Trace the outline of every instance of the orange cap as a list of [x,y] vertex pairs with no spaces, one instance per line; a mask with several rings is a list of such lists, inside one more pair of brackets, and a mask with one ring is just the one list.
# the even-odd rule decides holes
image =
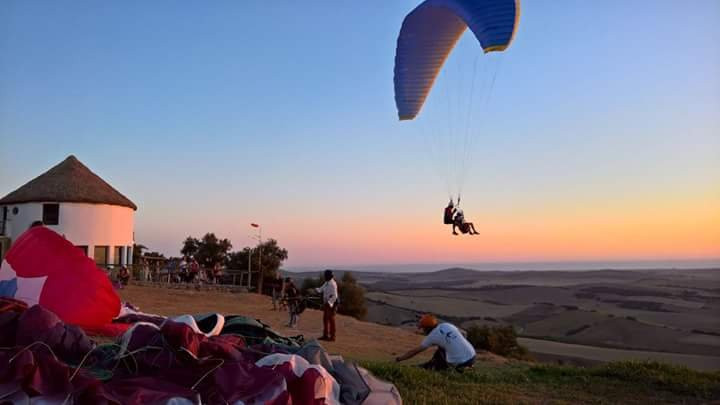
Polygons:
[[420,328],[424,328],[425,329],[430,328],[434,328],[438,323],[437,319],[431,314],[424,314],[420,319],[418,324]]

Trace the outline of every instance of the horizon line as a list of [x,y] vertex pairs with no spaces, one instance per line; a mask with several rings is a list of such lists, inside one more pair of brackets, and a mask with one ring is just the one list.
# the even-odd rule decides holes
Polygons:
[[654,260],[650,259],[606,260],[568,260],[546,261],[494,261],[472,262],[429,262],[344,265],[304,265],[283,267],[282,270],[293,272],[304,272],[322,269],[330,269],[342,271],[364,271],[375,272],[396,269],[402,269],[406,272],[411,272],[413,267],[418,267],[419,272],[437,271],[455,268],[480,271],[580,271],[607,270],[667,270],[680,269],[684,270],[705,269],[720,269],[720,256],[719,258]]

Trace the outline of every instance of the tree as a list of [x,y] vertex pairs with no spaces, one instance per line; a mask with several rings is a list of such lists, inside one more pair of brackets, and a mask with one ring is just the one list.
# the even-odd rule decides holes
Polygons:
[[183,247],[181,248],[180,253],[184,256],[195,256],[198,252],[200,241],[194,237],[188,236],[183,243]]
[[253,268],[260,269],[261,273],[258,282],[258,291],[261,295],[263,292],[263,282],[265,277],[272,278],[276,277],[277,272],[282,264],[288,257],[288,251],[280,247],[275,239],[268,239],[257,246],[254,251],[252,257],[252,264]]
[[198,263],[207,268],[211,268],[218,264],[226,263],[225,262],[228,253],[232,247],[231,242],[227,239],[218,239],[214,233],[206,233],[197,245],[197,250],[194,256]]
[[[324,283],[324,279],[322,275],[317,277],[308,277],[303,280],[300,291],[302,296],[306,297],[316,296],[316,292],[315,289],[321,287]],[[322,309],[322,303],[321,299],[313,298],[315,299],[309,299],[306,301],[309,308]]]
[[143,255],[143,257],[148,257],[165,258],[164,254],[163,254],[159,252],[153,251],[151,252],[145,252]]
[[303,280],[301,287],[301,293],[305,296],[313,294],[314,292],[313,290],[322,286],[324,282],[322,275],[316,278],[312,277],[308,277]]
[[342,314],[352,316],[360,320],[364,319],[367,314],[367,309],[364,295],[365,291],[364,288],[359,285],[351,272],[345,272],[338,287],[340,302],[338,312]]
[[232,252],[228,256],[228,267],[237,270],[244,270],[248,268],[248,258],[251,257],[251,268],[253,272],[262,270],[262,274],[257,278],[258,292],[262,293],[263,283],[263,278],[275,278],[283,262],[288,258],[288,251],[278,245],[277,241],[273,239],[269,239],[253,248],[247,246],[241,251]]
[[227,265],[229,269],[240,270],[246,270],[248,267],[248,260],[251,255],[252,248],[246,247],[242,249],[244,250],[232,252],[228,254]]

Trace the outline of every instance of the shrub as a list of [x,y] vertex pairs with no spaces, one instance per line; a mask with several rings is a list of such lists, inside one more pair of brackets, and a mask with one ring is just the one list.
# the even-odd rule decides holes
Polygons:
[[[367,315],[367,311],[364,288],[359,285],[356,280],[350,272],[345,272],[341,280],[336,280],[338,287],[338,293],[340,302],[338,310],[340,314],[351,316],[361,320]],[[317,297],[317,293],[313,289],[320,287],[324,284],[324,278],[321,276],[317,278],[308,277],[304,279],[301,287],[301,294],[306,297]],[[322,302],[316,298],[308,301],[308,307],[317,309],[321,308]]]
[[477,349],[488,351],[502,356],[520,359],[528,359],[529,355],[526,348],[518,344],[516,334],[512,326],[491,327],[485,326],[472,326],[467,331],[467,340]]
[[322,305],[322,299],[317,297],[317,294],[314,289],[320,287],[324,282],[322,277],[313,278],[309,277],[303,280],[300,290],[303,297],[314,297],[306,300],[306,304],[308,308],[321,309]]
[[351,316],[361,320],[364,319],[367,314],[367,309],[365,301],[364,290],[357,282],[350,272],[345,272],[339,285],[339,290],[340,304],[338,310],[339,313]]
[[301,293],[306,296],[309,295],[314,294],[314,289],[322,286],[324,282],[322,276],[316,278],[310,277],[304,279],[301,286]]

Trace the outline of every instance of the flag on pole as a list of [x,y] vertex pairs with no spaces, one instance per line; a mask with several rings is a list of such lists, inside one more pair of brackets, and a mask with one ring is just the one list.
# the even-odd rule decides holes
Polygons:
[[251,223],[251,226],[257,228],[259,228],[259,225],[255,223]]

